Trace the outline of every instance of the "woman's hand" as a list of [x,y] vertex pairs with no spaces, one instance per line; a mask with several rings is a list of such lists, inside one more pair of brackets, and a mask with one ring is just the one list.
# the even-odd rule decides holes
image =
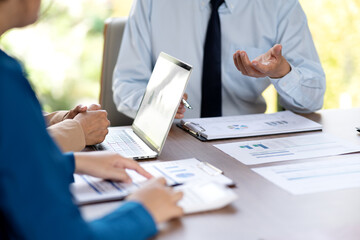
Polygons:
[[85,174],[100,178],[131,183],[132,181],[124,169],[129,169],[134,170],[143,176],[149,179],[152,178],[152,175],[146,171],[135,161],[131,159],[125,158],[118,154],[104,151],[97,152],[85,152],[75,153],[75,173],[81,174]]
[[169,187],[166,187],[166,180],[163,178],[159,178],[157,179],[153,179],[147,182],[145,186],[126,198],[128,199],[126,200],[133,201],[141,202],[150,213],[153,217],[156,223],[164,222],[174,218],[182,216],[183,212],[182,208],[177,205],[177,202],[183,197],[183,193],[178,191],[173,191],[173,189]]

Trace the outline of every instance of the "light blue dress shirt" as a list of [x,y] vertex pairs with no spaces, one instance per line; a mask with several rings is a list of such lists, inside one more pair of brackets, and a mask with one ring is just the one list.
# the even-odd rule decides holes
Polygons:
[[[224,116],[257,113],[266,111],[266,103],[261,94],[270,84],[274,85],[280,97],[280,103],[284,108],[301,113],[316,111],[322,107],[326,84],[325,75],[321,66],[308,26],[306,16],[297,0],[226,0],[219,9],[221,25],[222,39],[222,106]],[[135,0],[128,21],[122,42],[117,64],[115,69],[113,85],[114,97],[118,110],[131,117],[135,116],[158,55],[162,51],[182,60],[193,66],[193,71],[186,91],[189,96],[188,101],[193,106],[193,110],[187,110],[185,117],[200,117],[202,68],[204,44],[207,26],[211,11],[210,0]],[[233,54],[238,50],[245,50],[251,60],[267,51],[276,44],[283,44],[283,54],[290,64],[292,69],[287,75],[279,79],[246,77],[237,70],[233,62]]]

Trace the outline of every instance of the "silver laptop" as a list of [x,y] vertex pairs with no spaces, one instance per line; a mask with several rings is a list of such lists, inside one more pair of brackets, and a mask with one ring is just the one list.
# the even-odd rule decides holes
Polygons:
[[192,70],[191,66],[173,57],[162,52],[159,56],[156,63],[139,108],[131,128],[121,128],[113,127],[109,128],[109,133],[103,143],[99,144],[97,147],[98,150],[108,150],[116,152],[125,157],[136,159],[156,158],[160,153],[165,143],[169,131],[171,127],[179,105],[183,95]]

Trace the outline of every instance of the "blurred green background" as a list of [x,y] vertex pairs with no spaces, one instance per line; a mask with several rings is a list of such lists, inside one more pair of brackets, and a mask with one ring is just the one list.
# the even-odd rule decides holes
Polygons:
[[[103,42],[103,22],[107,17],[127,16],[131,7],[132,0],[44,0],[41,18],[36,25],[20,30],[13,30],[4,35],[1,40],[1,45],[6,51],[25,63],[25,68],[38,96],[41,100],[45,111],[51,111],[70,108],[80,103],[87,104],[98,102],[100,87],[100,78]],[[327,77],[327,86],[324,109],[360,107],[360,96],[357,92],[360,84],[360,16],[360,0],[335,1],[327,0],[300,0],[308,19],[310,28]],[[264,94],[268,104],[267,112],[276,112],[276,94],[273,87],[269,87]]]

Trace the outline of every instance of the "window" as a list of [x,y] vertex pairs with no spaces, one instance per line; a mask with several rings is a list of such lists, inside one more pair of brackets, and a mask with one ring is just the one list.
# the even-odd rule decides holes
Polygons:
[[[44,6],[52,5],[43,15],[39,23],[24,30],[13,30],[2,39],[2,45],[20,59],[26,62],[26,69],[40,98],[41,98],[46,111],[61,109],[68,109],[79,103],[85,104],[98,101],[100,73],[103,43],[102,39],[103,23],[106,18],[113,16],[127,16],[133,0],[64,0],[60,1],[44,0]],[[308,18],[309,25],[327,78],[327,89],[324,104],[324,109],[360,107],[360,95],[358,91],[360,87],[360,20],[360,1],[356,0],[339,1],[323,0],[299,0]],[[264,94],[269,104],[267,112],[276,112],[276,94],[274,88],[270,87]]]

